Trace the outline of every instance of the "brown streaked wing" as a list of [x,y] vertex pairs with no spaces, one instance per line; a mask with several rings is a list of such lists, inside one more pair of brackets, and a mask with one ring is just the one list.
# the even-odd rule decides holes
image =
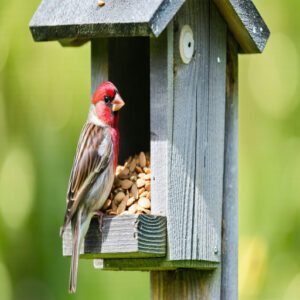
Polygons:
[[67,195],[67,208],[64,223],[64,227],[69,223],[77,208],[79,203],[97,177],[97,176],[108,164],[112,155],[112,144],[109,143],[107,151],[105,151],[105,155],[100,156],[98,152],[99,147],[104,138],[104,130],[103,128],[92,123],[86,123],[83,128],[80,137],[77,148],[73,166],[70,177]]

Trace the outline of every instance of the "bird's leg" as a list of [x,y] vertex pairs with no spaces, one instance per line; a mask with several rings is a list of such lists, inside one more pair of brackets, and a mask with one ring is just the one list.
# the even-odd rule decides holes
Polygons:
[[103,231],[103,220],[105,213],[104,214],[101,210],[97,210],[99,211],[95,212],[95,216],[96,214],[98,218],[99,228],[100,233],[104,232]]

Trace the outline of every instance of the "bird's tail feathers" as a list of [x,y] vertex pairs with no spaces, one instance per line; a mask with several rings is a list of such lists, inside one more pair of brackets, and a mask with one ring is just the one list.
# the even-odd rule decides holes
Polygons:
[[69,286],[69,292],[71,293],[75,293],[76,291],[77,282],[78,264],[79,257],[80,253],[81,239],[82,232],[81,231],[81,224],[82,210],[80,209],[77,214],[75,224],[73,225],[72,223],[72,231],[73,247],[71,261],[70,273]]
[[65,231],[65,226],[61,226],[60,229],[59,235],[62,239],[63,235],[64,231]]

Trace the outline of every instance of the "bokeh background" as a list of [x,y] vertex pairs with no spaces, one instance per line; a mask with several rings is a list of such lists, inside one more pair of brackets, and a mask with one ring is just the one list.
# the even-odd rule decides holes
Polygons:
[[[61,256],[61,243],[58,233],[65,207],[65,192],[79,132],[87,114],[90,85],[90,44],[77,48],[63,48],[57,43],[34,43],[29,32],[28,23],[40,0],[21,1],[0,0],[0,300],[23,299],[131,299],[149,299],[149,279],[147,273],[131,272],[101,272],[93,269],[91,261],[81,261],[78,293],[72,297],[66,292],[69,273],[69,260]],[[240,56],[239,153],[239,178],[240,244],[239,289],[240,299],[280,299],[287,300],[300,299],[300,100],[299,69],[300,35],[299,1],[269,0],[256,0],[255,3],[273,32],[263,55]]]

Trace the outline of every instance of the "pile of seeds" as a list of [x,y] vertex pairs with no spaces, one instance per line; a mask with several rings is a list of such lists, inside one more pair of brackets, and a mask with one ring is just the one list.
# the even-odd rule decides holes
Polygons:
[[150,214],[151,210],[151,179],[150,158],[149,154],[145,154],[144,152],[140,152],[139,154],[128,158],[123,166],[117,166],[115,179],[113,187],[109,197],[106,201],[102,209],[107,215],[132,214]]

